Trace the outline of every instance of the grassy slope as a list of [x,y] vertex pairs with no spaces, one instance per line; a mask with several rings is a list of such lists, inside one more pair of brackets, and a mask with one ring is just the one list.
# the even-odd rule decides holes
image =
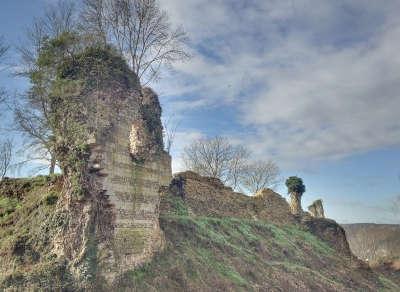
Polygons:
[[25,283],[33,282],[42,283],[42,286],[46,286],[50,283],[60,282],[59,284],[65,286],[65,277],[64,265],[59,263],[55,257],[50,252],[52,247],[51,242],[55,234],[65,223],[61,215],[55,212],[57,200],[62,189],[62,185],[60,177],[39,176],[31,179],[10,179],[0,182],[0,290],[5,287],[25,285]]
[[[161,215],[160,222],[166,236],[166,249],[145,266],[122,275],[116,290],[139,291],[364,291],[372,290],[400,291],[400,287],[395,284],[392,277],[385,277],[369,271],[359,271],[353,270],[348,260],[342,258],[329,246],[298,226],[290,225],[279,227],[267,222],[233,218],[189,217],[187,208],[181,200],[176,198],[165,198],[171,201],[171,209]],[[61,189],[61,182],[58,178],[39,177],[30,180],[26,179],[12,180],[0,183],[0,289],[7,287],[42,287],[52,288],[61,287],[73,290],[64,264],[56,259],[51,253],[51,240],[54,235],[66,222],[55,211],[56,202]]]
[[151,263],[140,269],[126,274],[122,277],[119,284],[120,288],[137,287],[137,291],[329,291],[399,291],[400,287],[387,278],[365,270],[359,271],[352,269],[349,260],[343,259],[329,246],[311,234],[294,225],[280,227],[266,222],[233,218],[188,217],[183,203],[176,199],[175,210],[167,214],[163,214],[160,221],[167,240],[166,250],[155,258]]

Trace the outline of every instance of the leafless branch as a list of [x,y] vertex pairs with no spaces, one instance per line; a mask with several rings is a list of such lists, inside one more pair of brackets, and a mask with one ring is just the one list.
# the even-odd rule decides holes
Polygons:
[[170,154],[171,152],[172,147],[174,143],[177,130],[180,123],[179,121],[177,122],[173,122],[172,118],[170,117],[164,122],[163,127],[163,133],[164,137],[165,151]]
[[[9,46],[5,44],[4,38],[0,36],[0,60],[1,62],[7,52],[9,48]],[[0,103],[2,103],[5,99],[6,93],[4,89],[2,88],[0,88]]]
[[275,163],[271,161],[259,161],[248,164],[244,169],[242,179],[242,183],[243,187],[253,194],[254,194],[261,190],[265,188],[270,188],[272,189],[276,187],[279,181],[279,173],[280,173],[279,169]]
[[38,104],[41,110],[35,110],[30,103],[30,107],[20,103],[15,103],[14,108],[14,118],[15,122],[14,130],[16,130],[23,134],[27,139],[27,143],[25,143],[25,150],[32,152],[32,153],[29,157],[28,161],[40,160],[45,161],[49,161],[50,169],[50,174],[54,173],[55,162],[54,159],[54,152],[52,146],[53,134],[51,130],[50,131],[49,121],[47,117],[47,106],[43,98],[42,104]]
[[11,163],[12,155],[12,142],[9,139],[0,146],[0,178],[3,179],[7,173],[7,172],[9,169]]
[[35,62],[41,49],[48,38],[53,38],[58,36],[65,32],[70,32],[74,30],[78,27],[77,10],[73,1],[58,0],[58,1],[47,6],[43,16],[38,18],[35,18],[31,26],[26,29],[26,43],[16,48],[20,52],[22,67],[21,71],[15,73],[18,75],[27,75],[35,69]]
[[4,57],[9,48],[10,47],[6,45],[3,37],[1,35],[0,37],[0,60]]
[[176,29],[172,29],[167,13],[161,10],[156,0],[84,0],[84,6],[83,17],[85,30],[98,37],[99,42],[109,42],[114,44],[119,50],[122,55],[126,57],[132,69],[141,81],[143,86],[157,79],[163,66],[168,66],[177,61],[187,59],[189,55],[184,48],[184,44],[187,39],[185,31],[180,27]]
[[193,141],[190,145],[184,148],[183,155],[183,160],[187,169],[194,171],[202,175],[218,178],[223,182],[235,189],[239,188],[241,173],[249,155],[249,152],[242,146],[234,146],[224,137],[219,136],[209,139],[201,139]]
[[42,17],[43,26],[48,36],[52,37],[56,37],[60,35],[64,32],[68,32],[72,31],[76,28],[77,22],[75,18],[76,14],[75,4],[73,1],[59,0],[55,4],[51,4],[47,7],[43,19]]

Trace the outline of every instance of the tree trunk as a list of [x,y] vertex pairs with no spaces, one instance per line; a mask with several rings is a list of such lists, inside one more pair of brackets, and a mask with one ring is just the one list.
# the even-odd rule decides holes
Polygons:
[[295,215],[298,215],[302,213],[301,200],[301,194],[294,192],[292,193],[290,193],[290,205],[291,213]]
[[54,155],[51,155],[51,158],[49,171],[49,175],[53,175],[55,171],[56,160]]

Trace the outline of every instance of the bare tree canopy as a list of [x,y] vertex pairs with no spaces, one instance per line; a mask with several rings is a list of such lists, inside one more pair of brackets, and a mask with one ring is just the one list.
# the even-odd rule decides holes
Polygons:
[[35,70],[35,64],[40,51],[48,38],[55,38],[66,32],[72,32],[78,28],[79,19],[77,17],[78,11],[74,2],[65,0],[58,0],[57,2],[51,3],[47,6],[42,17],[35,18],[31,26],[26,29],[26,43],[17,48],[21,56],[21,64],[23,68],[21,72],[16,72],[22,75],[26,75]]
[[248,164],[245,168],[242,175],[242,186],[246,189],[251,193],[254,194],[261,190],[265,188],[269,188],[273,189],[278,185],[279,181],[279,176],[280,172],[278,166],[274,162],[270,161],[265,162],[263,161],[259,161]]
[[219,136],[211,139],[200,139],[195,141],[190,145],[184,148],[183,156],[183,160],[186,167],[187,168],[200,174],[201,175],[218,178],[225,182],[228,180],[230,163],[232,159],[234,149],[227,139]]
[[[47,72],[48,78],[43,78],[43,82],[32,90],[21,96],[20,100],[14,102],[14,108],[15,128],[26,138],[23,151],[29,155],[23,163],[36,160],[45,161],[49,161],[50,174],[54,173],[56,163],[52,146],[52,131],[49,125],[49,102],[48,93],[50,89],[50,81],[53,77],[51,72]],[[74,1],[58,0],[57,2],[51,3],[47,6],[42,17],[36,18],[31,26],[27,29],[26,34],[27,43],[17,48],[21,56],[22,70],[19,74],[32,79],[33,76],[39,76],[38,59],[41,52],[49,44],[49,40],[57,38],[66,33],[75,31],[78,26],[77,12]],[[45,76],[42,71],[40,75]]]
[[[1,35],[0,38],[0,62],[1,62],[9,48],[6,44],[3,37]],[[0,88],[0,103],[2,103],[5,99],[6,93],[4,89],[2,88]]]
[[174,121],[173,122],[172,117],[170,117],[164,121],[163,126],[163,130],[164,146],[165,150],[169,155],[171,152],[171,150],[174,143],[176,134],[179,124],[179,122]]
[[4,39],[1,35],[0,38],[0,60],[2,60],[2,59],[8,50],[9,48],[5,43]]
[[0,145],[0,177],[2,180],[5,176],[6,175],[11,163],[12,153],[12,144],[10,140],[5,141],[7,142],[2,143],[2,145]]
[[252,193],[255,193],[260,190],[267,187],[272,188],[278,184],[279,168],[271,161],[265,162],[261,161],[257,162],[253,162],[249,161],[250,153],[244,146],[238,145],[233,145],[224,137],[218,136],[210,139],[199,139],[194,141],[188,146],[184,148],[183,155],[183,161],[186,168],[202,175],[218,178],[223,182],[236,190],[240,190],[244,189]]
[[158,78],[162,67],[170,65],[176,61],[188,58],[188,54],[185,52],[184,45],[186,38],[186,32],[180,27],[173,29],[170,23],[166,12],[161,10],[156,0],[84,0],[83,23],[84,29],[92,35],[97,37],[97,40],[104,43],[108,42],[116,45],[122,55],[126,57],[132,69],[139,78],[143,86]]
[[[55,160],[52,145],[53,134],[49,124],[48,105],[50,88],[56,73],[49,65],[44,71],[40,67],[40,56],[42,51],[47,49],[52,40],[63,40],[67,35],[74,36],[79,40],[73,44],[80,48],[95,47],[116,48],[127,61],[134,73],[140,78],[142,86],[158,78],[161,68],[188,57],[183,48],[186,39],[186,35],[182,28],[172,29],[166,12],[161,10],[157,0],[82,0],[84,5],[76,5],[76,1],[70,0],[59,0],[49,4],[45,10],[43,16],[35,19],[27,31],[27,43],[18,48],[22,58],[21,70],[19,74],[30,79],[35,79],[35,87],[14,102],[15,124],[17,128],[26,138],[26,149],[30,149],[41,155],[31,155],[34,159],[47,160],[51,161],[50,172],[54,171]],[[176,127],[172,127],[168,133],[168,151],[172,146]]]
[[239,184],[239,180],[241,169],[245,163],[245,161],[248,157],[248,152],[241,146],[234,146],[224,137],[217,136],[210,139],[199,139],[194,141],[188,146],[184,148],[183,155],[183,160],[186,168],[198,173],[201,175],[218,178],[223,182],[235,188],[237,188]]
[[77,11],[74,1],[60,0],[55,3],[49,4],[47,8],[43,17],[38,20],[38,25],[41,25],[43,30],[48,37],[57,37],[66,32],[71,32],[77,28],[78,21],[76,17],[77,15]]
[[[53,135],[49,125],[49,122],[44,113],[34,109],[31,105],[23,104],[14,104],[14,110],[15,128],[22,133],[25,138],[27,138],[24,144],[24,152],[29,154],[28,155],[25,162],[34,161],[48,161],[49,167],[49,174],[53,174],[55,169],[56,162],[52,145]],[[45,104],[45,100],[43,97],[41,107],[42,105],[43,110],[47,111],[47,107]],[[43,170],[41,168],[37,170]]]

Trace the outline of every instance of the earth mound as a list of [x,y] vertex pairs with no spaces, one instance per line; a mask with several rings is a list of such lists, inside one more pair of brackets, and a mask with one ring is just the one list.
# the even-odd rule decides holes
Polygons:
[[[162,190],[159,224],[165,235],[165,249],[154,256],[151,261],[140,267],[125,267],[126,272],[120,275],[111,287],[93,281],[93,286],[83,289],[68,273],[65,260],[52,255],[51,237],[62,231],[68,223],[57,211],[57,203],[62,197],[63,190],[62,177],[39,177],[31,179],[11,179],[0,182],[0,290],[19,291],[24,290],[55,291],[109,291],[113,289],[120,291],[357,291],[400,291],[400,279],[395,274],[372,270],[354,263],[354,258],[345,250],[341,249],[344,231],[333,221],[304,216],[300,218],[287,213],[288,206],[283,198],[268,189],[253,197],[236,194],[216,180],[201,177],[192,173],[176,176],[169,187]],[[335,241],[336,234],[340,240]]]

